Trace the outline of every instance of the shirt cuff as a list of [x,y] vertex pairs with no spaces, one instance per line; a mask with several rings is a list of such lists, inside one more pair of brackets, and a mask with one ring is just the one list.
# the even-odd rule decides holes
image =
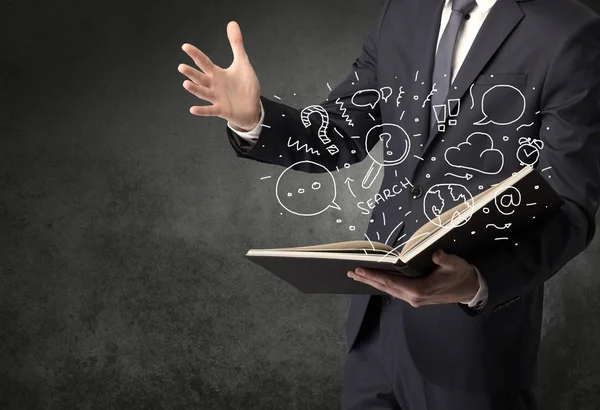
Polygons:
[[[235,130],[228,121],[227,125],[233,132],[235,137],[239,137],[245,141],[252,146],[253,146],[257,143],[261,130],[265,115],[263,105],[261,100],[260,102],[261,112],[261,116],[259,121],[256,127],[251,130],[246,132]],[[240,144],[240,140],[238,138],[238,144]]]
[[487,284],[485,279],[477,268],[473,265],[472,265],[477,275],[479,284],[479,290],[471,301],[467,302],[459,302],[467,305],[471,308],[476,309],[480,309],[484,306],[487,301],[488,295],[488,291]]

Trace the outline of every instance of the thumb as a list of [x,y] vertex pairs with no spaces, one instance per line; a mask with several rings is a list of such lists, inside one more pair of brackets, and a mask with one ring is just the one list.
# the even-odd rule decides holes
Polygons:
[[432,259],[435,264],[444,267],[450,267],[454,265],[452,255],[445,253],[443,250],[439,249],[433,253]]
[[234,56],[234,60],[239,59],[244,59],[248,57],[244,48],[242,35],[241,30],[237,22],[232,21],[227,24],[227,34]]

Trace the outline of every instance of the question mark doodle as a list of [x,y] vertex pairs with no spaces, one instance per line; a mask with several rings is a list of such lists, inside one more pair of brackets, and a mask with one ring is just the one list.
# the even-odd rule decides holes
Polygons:
[[[373,126],[368,132],[365,139],[365,144],[366,150],[373,161],[362,182],[362,187],[366,189],[370,188],[384,166],[394,166],[403,162],[408,156],[411,146],[411,142],[409,137],[405,130],[399,125],[392,123],[385,123]],[[388,158],[384,158],[383,163],[372,156],[371,150],[369,148],[370,145],[369,138],[379,138],[379,140],[384,141],[386,150],[385,153]],[[394,154],[389,148],[389,144],[392,139],[399,145],[404,147],[404,151],[396,150],[401,155],[396,158],[389,158]]]
[[391,134],[387,132],[385,132],[379,135],[379,139],[383,142],[385,138],[385,146],[388,151],[386,151],[387,156],[388,155],[392,155],[394,153],[391,151],[389,151],[389,143],[391,138]]
[[303,124],[306,128],[311,127],[310,116],[315,113],[321,116],[321,125],[318,132],[319,137],[323,144],[328,145],[331,141],[327,135],[327,130],[329,123],[329,116],[326,110],[322,107],[318,105],[312,105],[304,108],[301,112],[301,119]]
[[[318,114],[321,118],[321,124],[319,128],[318,133],[319,138],[324,145],[331,143],[331,141],[327,135],[327,130],[329,123],[329,117],[328,113],[322,106],[318,105],[312,105],[304,108],[301,112],[301,118],[303,125],[307,128],[311,126],[310,116],[314,114]],[[332,155],[334,155],[339,152],[338,148],[334,143],[326,148],[328,152]]]

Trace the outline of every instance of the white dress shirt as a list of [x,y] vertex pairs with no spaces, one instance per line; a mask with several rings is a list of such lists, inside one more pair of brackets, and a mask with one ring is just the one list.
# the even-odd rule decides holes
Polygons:
[[[459,32],[454,52],[453,59],[452,80],[453,82],[484,21],[493,6],[497,0],[476,0],[476,5],[469,14],[470,18],[464,22]],[[478,269],[474,266],[480,285],[479,290],[472,300],[468,302],[462,302],[473,308],[482,308],[487,300],[488,293],[487,284]],[[228,121],[227,126],[233,130],[235,134],[253,146],[258,140],[264,119],[264,110],[261,101],[261,117],[257,126],[253,129],[247,132],[243,132],[235,130]],[[451,13],[452,0],[446,0],[441,16],[440,27],[438,38],[438,45],[444,30],[450,18]]]

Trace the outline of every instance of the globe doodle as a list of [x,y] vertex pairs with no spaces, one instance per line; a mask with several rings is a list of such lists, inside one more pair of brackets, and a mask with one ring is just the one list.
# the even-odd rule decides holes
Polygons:
[[[448,221],[455,227],[462,225],[470,219],[473,213],[474,200],[467,188],[460,184],[448,183],[443,183],[431,186],[423,198],[423,207],[424,215],[434,224],[440,227]],[[445,212],[450,210],[459,205],[466,205],[464,212],[455,211],[452,215],[442,216]]]

